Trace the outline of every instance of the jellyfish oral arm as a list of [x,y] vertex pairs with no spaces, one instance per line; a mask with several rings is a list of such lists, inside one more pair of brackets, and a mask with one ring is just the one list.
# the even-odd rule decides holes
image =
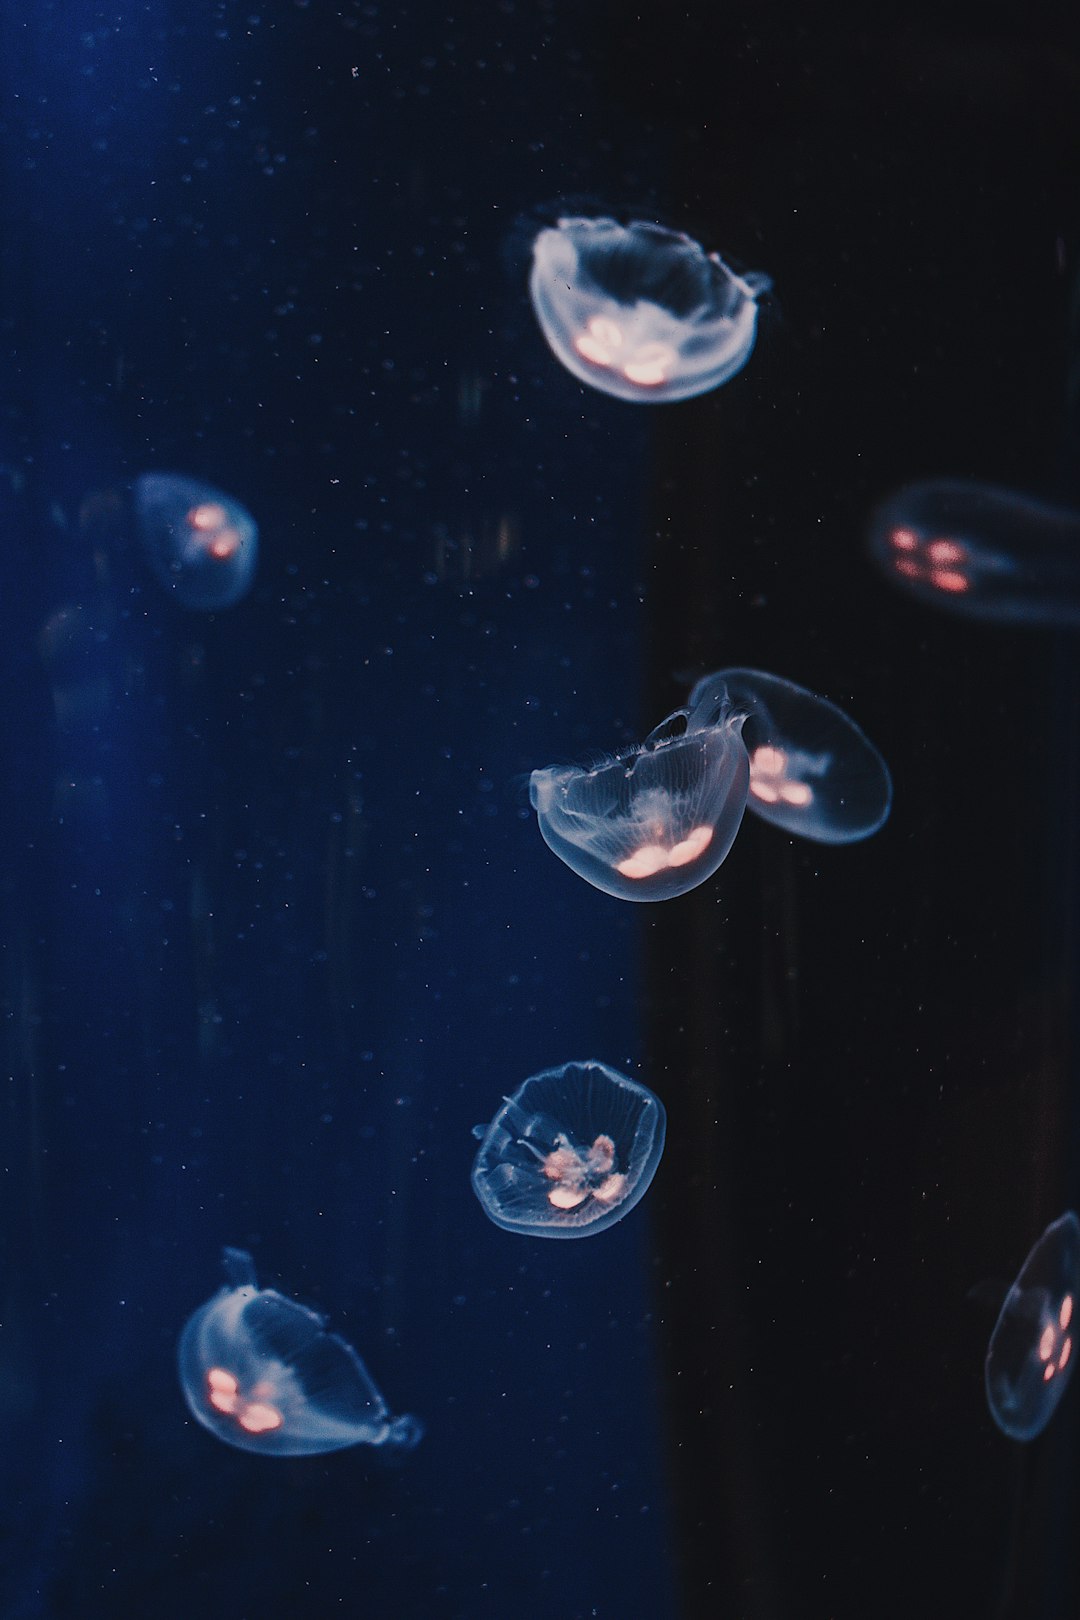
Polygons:
[[558,1137],[554,1149],[542,1158],[543,1175],[553,1183],[548,1192],[548,1201],[553,1208],[569,1211],[578,1208],[590,1197],[604,1204],[614,1204],[624,1193],[627,1177],[614,1171],[615,1145],[611,1136],[599,1135],[588,1150],[580,1152],[563,1136]]

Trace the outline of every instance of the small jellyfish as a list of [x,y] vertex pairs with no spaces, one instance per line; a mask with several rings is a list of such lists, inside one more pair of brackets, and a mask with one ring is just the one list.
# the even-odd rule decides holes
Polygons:
[[134,485],[134,504],[139,535],[154,573],[183,608],[214,611],[237,603],[249,590],[257,562],[258,532],[254,519],[238,501],[199,481],[176,474],[151,473],[139,476]]
[[771,283],[761,274],[735,275],[720,258],[683,234],[641,220],[623,225],[610,218],[566,218],[539,233],[534,243],[530,293],[539,324],[553,353],[576,378],[600,390],[630,402],[674,402],[698,395],[723,384],[746,364],[755,342],[758,297]]
[[965,480],[942,480],[910,485],[894,493],[875,512],[869,532],[869,552],[887,578],[925,602],[965,616],[1000,622],[1063,625],[1080,625],[1080,513],[1015,492]]
[[620,1220],[639,1202],[652,1181],[663,1151],[667,1119],[662,1103],[649,1089],[597,1061],[571,1062],[529,1078],[507,1099],[488,1126],[477,1126],[473,1134],[482,1139],[471,1174],[474,1191],[491,1221],[507,1230],[544,1239],[592,1236]]
[[749,755],[749,790],[746,807],[765,820],[795,834],[823,843],[849,843],[868,837],[882,826],[889,814],[892,797],[891,776],[882,757],[854,722],[827,700],[777,676],[753,670],[731,668],[700,679],[689,698],[692,713],[697,706],[726,702],[743,721],[742,736]]
[[549,766],[531,773],[530,796],[545,843],[575,872],[606,893],[631,901],[661,901],[690,891],[717,871],[732,846],[747,801],[749,762],[741,736],[742,716],[733,713],[724,693],[715,702],[711,694],[703,702],[669,716],[640,744],[592,768]]
[[1006,1435],[1021,1442],[1033,1439],[1046,1427],[1065,1391],[1073,1366],[1074,1318],[1080,1282],[1080,1221],[1071,1210],[1049,1225],[1027,1257],[1017,1279],[1008,1292],[989,1342],[985,1366],[986,1395],[993,1420]]
[[187,1404],[196,1419],[219,1438],[242,1449],[274,1456],[319,1454],[361,1444],[411,1447],[422,1437],[423,1425],[413,1416],[393,1417],[355,1350],[340,1337],[326,1331],[322,1316],[273,1290],[258,1288],[251,1256],[227,1247],[222,1255],[228,1284],[189,1318],[181,1334],[178,1350],[179,1376]]

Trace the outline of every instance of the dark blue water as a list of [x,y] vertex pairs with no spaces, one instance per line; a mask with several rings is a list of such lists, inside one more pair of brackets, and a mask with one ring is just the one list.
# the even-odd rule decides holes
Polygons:
[[[1034,17],[950,33],[929,16],[855,35],[784,16],[563,5],[476,8],[151,3],[111,10],[76,1],[0,11],[0,534],[0,1010],[5,1043],[0,1226],[0,1607],[5,1616],[460,1620],[1073,1614],[1076,1396],[1027,1451],[997,1435],[981,1399],[987,1320],[969,1290],[1014,1273],[1040,1230],[1075,1199],[1076,656],[1065,634],[959,623],[890,592],[864,556],[872,505],[902,481],[948,475],[1076,494],[1065,381],[1080,169],[1077,32]],[[749,822],[712,884],[661,907],[630,907],[584,884],[544,848],[527,801],[529,771],[635,742],[711,667],[773,668],[851,708],[890,761],[897,787],[891,824],[865,847],[826,851]],[[648,411],[580,387],[546,350],[525,296],[529,238],[560,200],[663,219],[776,280],[747,371],[702,401]],[[191,1421],[174,1369],[182,1323],[219,1286],[222,1245],[251,1250],[261,1281],[318,1308],[356,1346],[390,1405],[427,1425],[417,1450],[269,1459],[227,1448]],[[470,1192],[471,1128],[532,1072],[595,1057],[651,1085],[668,1108],[668,1146],[651,1192],[625,1221],[591,1241],[543,1244],[496,1229]],[[251,595],[220,614],[189,613],[168,598],[140,552],[128,491],[141,472],[178,471],[230,492],[260,523],[261,563]]]

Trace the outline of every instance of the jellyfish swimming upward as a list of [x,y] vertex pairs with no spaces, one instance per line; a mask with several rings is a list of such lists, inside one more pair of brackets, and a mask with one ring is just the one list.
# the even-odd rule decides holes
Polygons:
[[985,1365],[985,1385],[990,1412],[998,1427],[1009,1437],[1019,1441],[1033,1440],[1046,1427],[1065,1391],[1073,1369],[1076,1307],[1080,1288],[1080,1221],[1071,1210],[1049,1225],[1027,1257],[1016,1280],[1008,1292],[990,1340]]
[[1013,624],[1080,625],[1080,512],[1048,503],[1023,494],[967,480],[938,480],[908,486],[892,494],[876,511],[869,532],[869,553],[888,579],[923,602],[963,616]]
[[355,1350],[345,1340],[327,1331],[322,1316],[271,1289],[259,1289],[250,1255],[227,1247],[223,1259],[228,1284],[189,1318],[179,1340],[178,1365],[183,1394],[194,1417],[217,1437],[242,1449],[273,1456],[320,1454],[360,1444],[412,1447],[422,1437],[422,1424],[412,1416],[393,1417]]
[[541,329],[556,358],[579,380],[625,401],[650,403],[673,402],[704,393],[725,382],[745,366],[755,342],[758,298],[771,282],[760,274],[737,275],[715,254],[708,254],[691,237],[641,220],[624,225],[611,218],[566,218],[539,233],[534,242],[529,294]]
[[487,1216],[501,1228],[524,1235],[547,1238],[574,1238],[595,1235],[622,1219],[641,1199],[651,1183],[663,1151],[667,1119],[662,1103],[648,1088],[597,1061],[571,1062],[528,1078],[503,1104],[490,1124],[473,1131],[482,1140],[472,1171],[472,1186]]
[[203,483],[177,474],[151,473],[140,476],[134,484],[134,506],[139,536],[153,572],[180,605],[193,610],[217,610],[237,603],[247,592],[254,576],[258,549],[258,531],[254,519],[237,500]]
[[741,735],[749,756],[749,789],[746,807],[760,818],[797,835],[819,842],[839,844],[861,840],[878,830],[888,818],[892,799],[891,775],[881,755],[853,721],[830,701],[775,675],[748,669],[727,669],[701,679],[693,689],[689,700],[691,712],[725,704],[742,719]]
[[666,718],[641,744],[592,768],[551,766],[532,772],[529,795],[545,842],[572,870],[606,893],[631,901],[657,901],[683,894],[711,876],[723,862],[736,836],[747,800],[751,768],[741,736],[742,717],[733,712],[725,693],[709,691],[700,700]]

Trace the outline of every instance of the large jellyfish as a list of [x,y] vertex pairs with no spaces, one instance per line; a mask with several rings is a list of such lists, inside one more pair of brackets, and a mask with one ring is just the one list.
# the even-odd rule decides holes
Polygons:
[[189,1318],[181,1334],[178,1350],[179,1375],[187,1405],[196,1419],[219,1438],[241,1449],[274,1456],[319,1454],[361,1444],[413,1447],[422,1436],[424,1426],[412,1415],[393,1417],[355,1350],[345,1340],[327,1331],[322,1316],[271,1289],[259,1289],[250,1254],[227,1247],[222,1256],[228,1284]]
[[707,254],[699,244],[683,234],[640,220],[624,225],[612,219],[572,217],[539,232],[534,244],[529,293],[543,334],[558,359],[577,379],[624,400],[649,403],[678,401],[712,390],[745,366],[755,342],[758,296],[770,286],[769,278],[759,274],[737,275],[715,254]]
[[689,699],[691,712],[726,703],[743,724],[741,734],[749,755],[749,792],[746,806],[761,818],[797,835],[825,843],[846,843],[863,839],[878,830],[888,818],[892,797],[891,775],[881,755],[852,720],[828,700],[777,676],[749,669],[726,669],[700,679]]
[[201,482],[178,474],[150,473],[139,476],[134,485],[134,505],[139,534],[153,572],[179,604],[188,609],[215,610],[232,605],[247,594],[257,563],[258,531],[254,519],[237,500]]
[[544,841],[569,867],[604,892],[632,901],[659,901],[685,893],[711,876],[726,858],[741,822],[750,781],[750,765],[741,736],[742,716],[733,711],[725,693],[710,693],[664,720],[641,744],[591,768],[550,766],[531,773],[530,794]]
[[926,603],[970,617],[1009,623],[1080,625],[1080,513],[1019,493],[968,480],[940,480],[909,485],[890,496],[875,512],[869,531],[869,552],[888,579]]
[[1080,1281],[1080,1221],[1071,1210],[1049,1225],[1027,1257],[1016,1280],[1008,1292],[990,1340],[985,1365],[985,1380],[988,1404],[993,1419],[1005,1434],[1018,1441],[1032,1440],[1046,1427],[1065,1391],[1073,1369],[1074,1320]]
[[544,1238],[577,1238],[596,1234],[623,1218],[642,1198],[653,1178],[663,1151],[667,1118],[662,1103],[648,1088],[596,1061],[570,1062],[527,1079],[503,1104],[490,1124],[474,1129],[481,1141],[472,1172],[472,1185],[489,1219],[509,1231]]

